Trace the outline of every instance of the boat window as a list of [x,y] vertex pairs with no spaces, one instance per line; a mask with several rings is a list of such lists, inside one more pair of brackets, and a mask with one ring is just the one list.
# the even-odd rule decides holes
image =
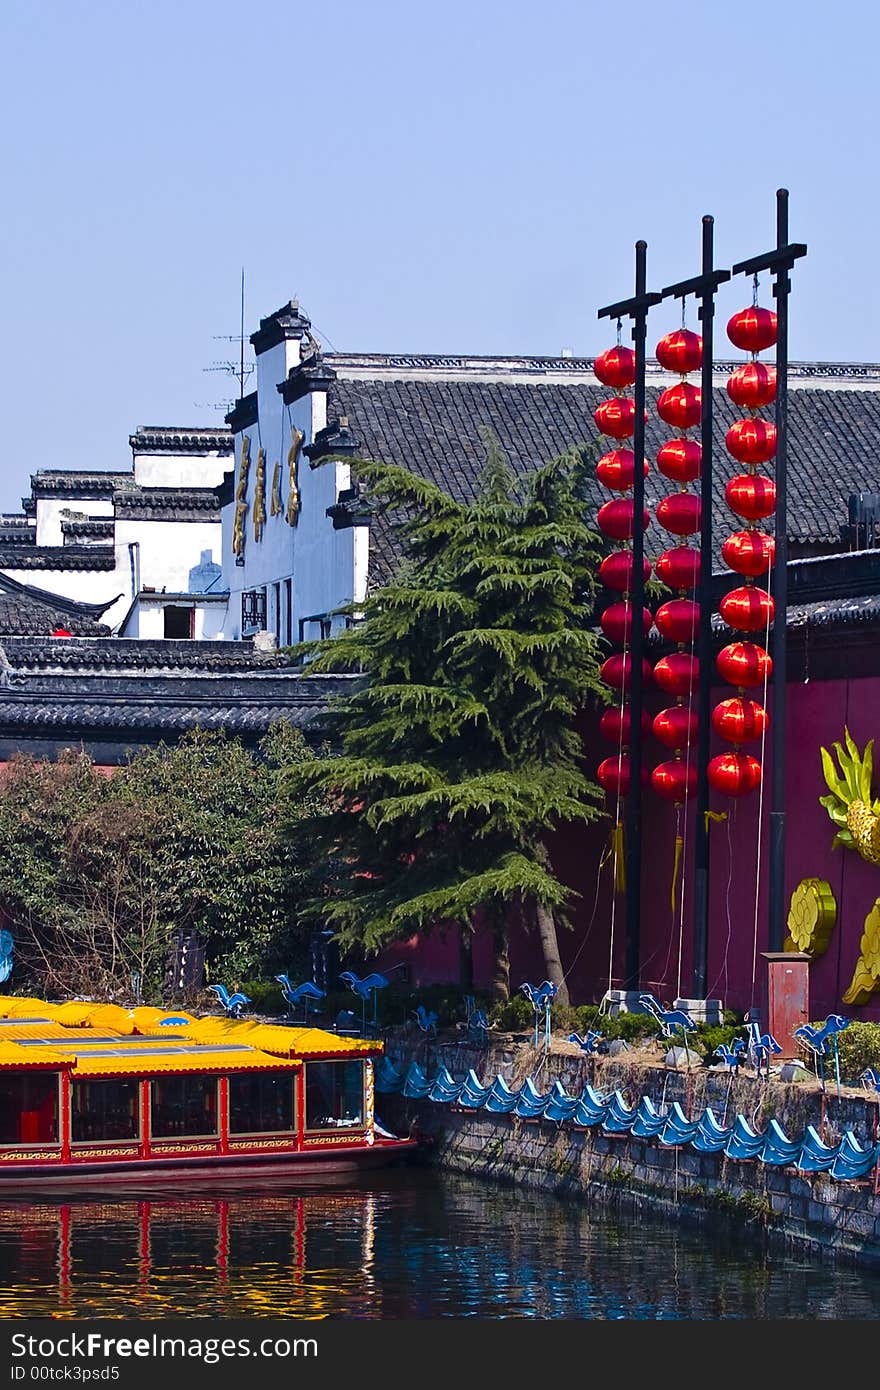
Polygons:
[[277,1075],[262,1073],[242,1073],[229,1076],[229,1133],[234,1134],[292,1131],[294,1127],[293,1082],[291,1074]]
[[137,1140],[140,1132],[139,1095],[139,1082],[135,1079],[109,1080],[74,1080],[72,1084],[72,1139],[74,1143],[108,1140]]
[[59,1078],[56,1072],[0,1073],[0,1145],[23,1144],[53,1144],[58,1142]]
[[363,1082],[363,1062],[359,1060],[343,1062],[310,1062],[306,1064],[306,1128],[311,1129],[327,1129],[362,1125],[364,1121]]
[[200,1075],[180,1075],[156,1078],[151,1081],[151,1135],[156,1138],[179,1137],[197,1137],[218,1134],[217,1078]]

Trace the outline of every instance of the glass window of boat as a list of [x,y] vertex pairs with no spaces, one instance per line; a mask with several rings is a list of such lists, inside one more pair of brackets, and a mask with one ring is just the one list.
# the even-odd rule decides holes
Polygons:
[[169,1138],[214,1136],[218,1133],[217,1078],[194,1074],[185,1074],[151,1079],[151,1136],[158,1139]]
[[38,1072],[24,1073],[0,1072],[0,1145],[55,1144],[59,1142],[59,1074],[55,1072]]
[[99,1080],[72,1079],[72,1142],[79,1143],[107,1140],[138,1140],[140,1132],[139,1081],[134,1078]]
[[237,1073],[229,1077],[229,1133],[234,1134],[254,1134],[274,1132],[292,1132],[294,1128],[294,1094],[293,1077],[289,1074],[253,1073]]
[[306,1127],[311,1130],[320,1130],[363,1125],[364,1121],[363,1061],[357,1060],[342,1062],[310,1062],[306,1064]]

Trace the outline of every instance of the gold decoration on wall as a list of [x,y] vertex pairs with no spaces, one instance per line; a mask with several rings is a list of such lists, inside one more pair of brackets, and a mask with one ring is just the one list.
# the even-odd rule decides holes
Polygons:
[[297,427],[293,426],[291,430],[292,444],[287,456],[288,472],[288,495],[286,517],[288,524],[292,526],[296,526],[301,504],[298,483],[298,462],[305,436]]
[[258,543],[261,539],[266,519],[265,492],[266,458],[264,450],[261,446],[258,451],[255,478],[253,510],[253,518],[254,538]]
[[236,492],[232,545],[233,554],[239,557],[244,554],[245,532],[245,520],[248,510],[247,495],[248,479],[250,463],[250,441],[249,436],[243,435],[242,440],[238,482]]
[[866,744],[864,754],[860,754],[846,727],[845,732],[846,750],[838,741],[831,744],[839,763],[839,773],[831,753],[824,747],[820,748],[823,771],[830,794],[818,799],[838,829],[833,842],[834,849],[840,845],[855,849],[869,863],[880,865],[880,801],[872,801],[871,792],[873,769],[873,739]]
[[831,886],[827,881],[817,878],[808,878],[801,881],[792,894],[787,920],[788,934],[784,944],[785,950],[807,953],[815,959],[827,949],[837,918],[837,904]]
[[851,984],[843,996],[843,1001],[848,1004],[860,1005],[867,1004],[880,988],[880,899],[877,899],[865,919],[863,932],[860,942],[860,952]]
[[283,509],[281,495],[281,487],[280,483],[281,467],[280,461],[276,460],[273,466],[273,470],[270,497],[270,515],[275,516],[280,515]]

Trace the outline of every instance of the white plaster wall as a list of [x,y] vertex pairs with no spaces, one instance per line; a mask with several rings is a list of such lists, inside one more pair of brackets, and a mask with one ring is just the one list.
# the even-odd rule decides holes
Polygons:
[[214,487],[222,482],[223,474],[230,466],[229,456],[212,451],[201,454],[160,454],[138,453],[134,455],[134,477],[139,486],[153,488],[182,487]]
[[98,572],[58,570],[6,568],[3,572],[19,582],[62,596],[87,603],[102,603],[118,595],[116,601],[100,620],[115,629],[125,616],[131,601],[131,590],[126,557],[125,568],[120,568],[118,553],[116,571],[102,571]]
[[[210,551],[213,560],[219,564],[222,542],[222,528],[219,520],[193,522],[171,521],[142,521],[118,519],[116,525],[117,569],[124,566],[127,576],[129,568],[129,543],[137,543],[139,548],[140,587],[153,586],[159,590],[187,592],[190,586],[190,570],[199,565],[203,551]],[[218,587],[226,586],[219,581]]]
[[[127,638],[139,638],[145,640],[164,639],[164,614],[165,602],[142,598],[135,607],[121,635]],[[177,600],[172,597],[167,601],[174,606],[195,606],[194,640],[218,640],[222,638],[226,609],[225,604],[199,602],[198,598]]]
[[62,521],[68,518],[63,514],[72,511],[81,512],[88,516],[113,517],[113,503],[111,498],[91,499],[72,498],[68,495],[63,497],[41,498],[36,499],[36,544],[40,546],[59,546],[63,544]]
[[[336,503],[339,493],[350,486],[351,470],[346,463],[328,461],[313,468],[307,464],[302,471],[303,504],[294,557],[294,630],[296,634],[301,619],[324,613],[351,602],[355,595],[354,529],[334,530],[331,518],[326,515],[326,509]],[[305,629],[305,637],[318,636],[317,628]]]

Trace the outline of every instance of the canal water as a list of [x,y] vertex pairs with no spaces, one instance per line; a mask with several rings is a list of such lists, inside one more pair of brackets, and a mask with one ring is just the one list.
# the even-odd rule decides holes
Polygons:
[[806,1258],[770,1250],[737,1234],[678,1228],[663,1221],[616,1217],[589,1207],[422,1169],[402,1169],[321,1188],[268,1187],[255,1193],[217,1188],[198,1196],[153,1193],[95,1196],[64,1202],[46,1199],[0,1202],[0,1317],[239,1317],[413,1319],[452,1317],[555,1319],[875,1319],[880,1316],[880,1274],[839,1269]]

